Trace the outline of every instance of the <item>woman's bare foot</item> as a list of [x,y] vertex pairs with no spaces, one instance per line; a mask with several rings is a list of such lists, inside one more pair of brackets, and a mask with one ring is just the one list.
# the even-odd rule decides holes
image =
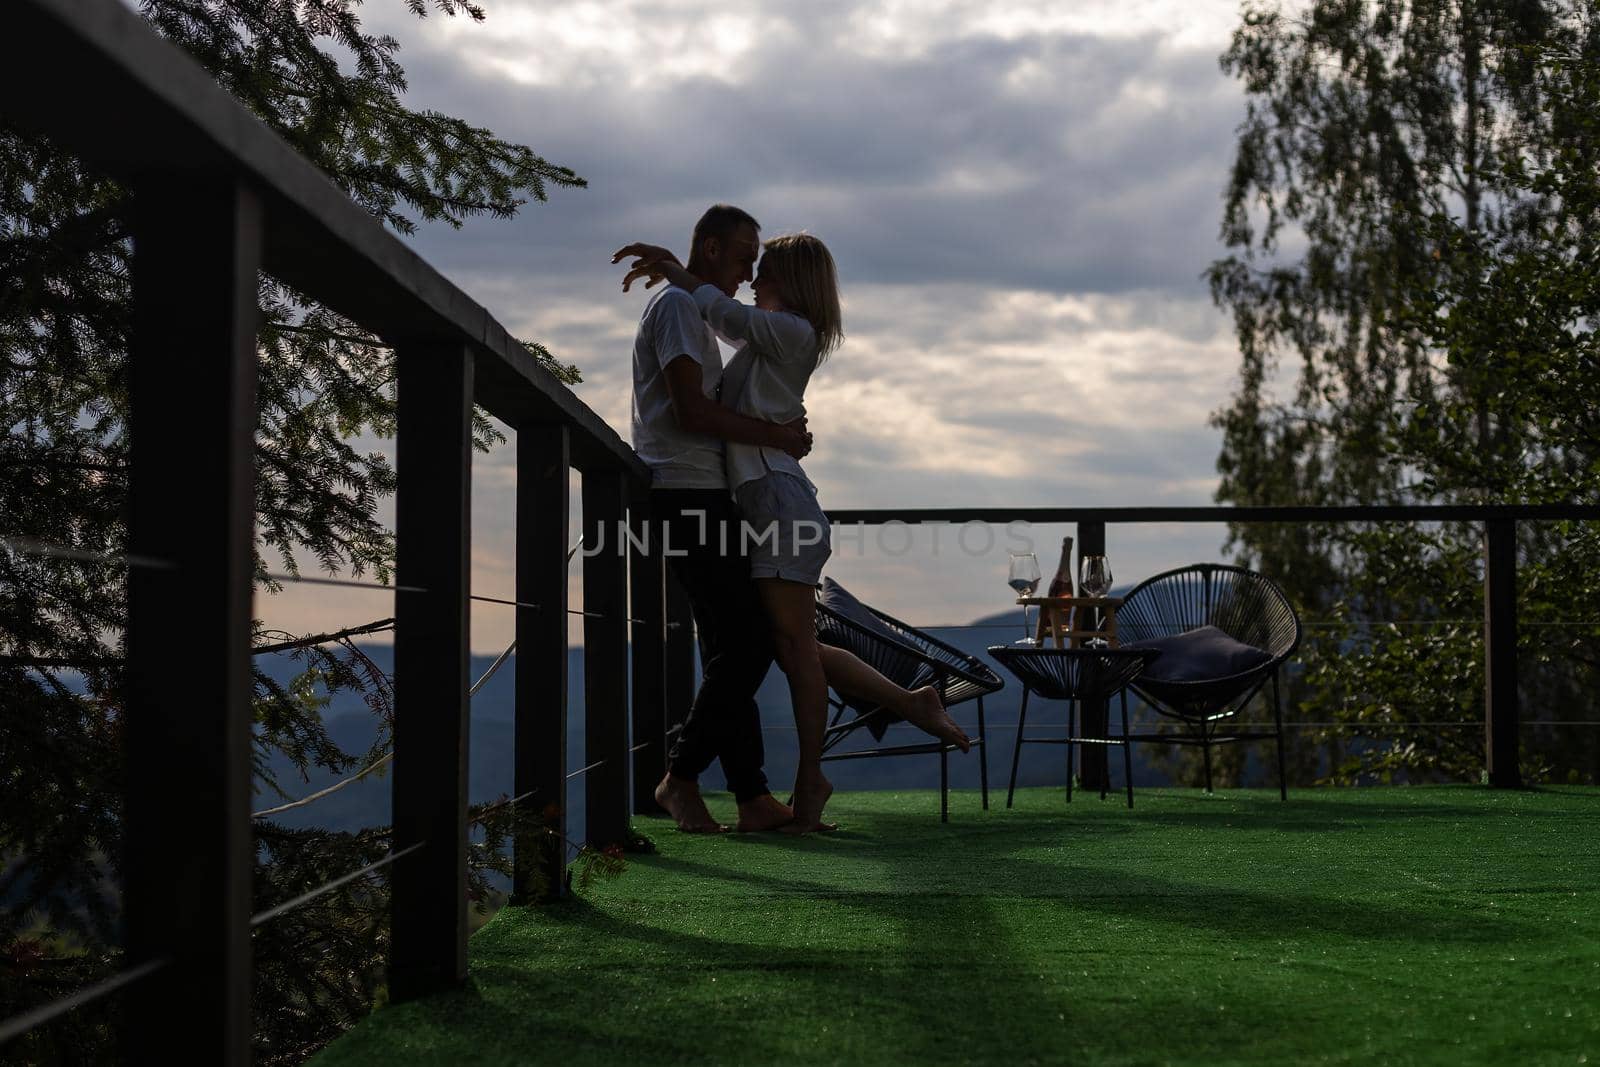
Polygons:
[[800,834],[838,829],[836,824],[822,822],[821,817],[824,808],[833,791],[833,785],[818,771],[808,774],[803,772],[797,776],[793,800],[794,820],[781,828],[783,832]]
[[971,744],[970,739],[948,714],[937,689],[932,686],[925,686],[912,692],[902,713],[902,718],[933,736],[959,747],[963,753],[970,752]]
[[790,807],[779,802],[770,793],[739,804],[738,808],[739,816],[735,828],[739,832],[755,832],[779,829],[792,822],[794,814]]
[[713,819],[700,794],[696,783],[674,778],[668,773],[653,791],[656,801],[671,814],[681,831],[695,833],[725,833],[729,828]]

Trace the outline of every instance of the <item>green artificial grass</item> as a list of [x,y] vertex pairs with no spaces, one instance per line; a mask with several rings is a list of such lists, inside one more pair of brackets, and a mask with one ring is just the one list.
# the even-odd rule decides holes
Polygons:
[[659,855],[631,857],[627,872],[566,904],[502,910],[470,943],[471,979],[466,989],[380,1010],[313,1059],[313,1064],[758,1063],[1239,1064],[1344,1063],[1600,1063],[1600,789],[1505,792],[1449,787],[1296,791],[1282,804],[1274,791],[1141,790],[1135,809],[1081,794],[1067,807],[1059,790],[1019,791],[1016,809],[981,812],[975,794],[953,796],[951,823],[939,824],[936,793],[839,793],[828,808],[842,830],[800,839],[773,834],[701,837],[676,833],[663,818],[635,820],[659,845]]

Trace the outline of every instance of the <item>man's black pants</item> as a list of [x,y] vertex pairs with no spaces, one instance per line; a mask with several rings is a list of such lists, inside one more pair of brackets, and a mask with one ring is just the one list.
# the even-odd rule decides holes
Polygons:
[[773,662],[770,625],[750,575],[750,562],[742,551],[738,513],[726,490],[657,489],[650,492],[651,532],[668,551],[668,565],[688,593],[697,629],[703,674],[693,705],[669,753],[669,772],[673,777],[693,781],[720,756],[728,786],[740,804],[770,792],[763,769],[764,751],[756,692]]

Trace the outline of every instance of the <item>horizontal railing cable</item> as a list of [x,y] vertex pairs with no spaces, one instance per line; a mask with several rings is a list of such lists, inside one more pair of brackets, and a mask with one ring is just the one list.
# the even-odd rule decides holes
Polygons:
[[[1335,629],[1347,627],[1415,626],[1419,627],[1451,625],[1481,627],[1482,619],[1450,619],[1347,620],[1301,620],[1302,629]],[[1017,630],[1019,623],[1014,621],[980,622],[960,624],[917,624],[917,628],[927,631],[962,630]],[[1518,627],[1581,627],[1600,626],[1600,618],[1593,619],[1518,620]]]
[[394,585],[372,582],[363,582],[354,580],[300,575],[276,572],[267,572],[262,576],[270,580],[294,584],[307,584],[379,591],[425,593],[429,591],[424,587],[405,585]]
[[252,655],[260,655],[295,650],[385,631],[393,628],[395,621],[393,616],[357,626],[335,631],[298,638],[273,644],[255,646],[250,649]]
[[118,666],[124,662],[123,657],[113,656],[77,658],[20,656],[14,655],[0,655],[0,666],[9,666],[25,668],[42,668],[80,671],[86,668]]
[[424,847],[427,842],[418,842],[396,852],[392,852],[379,860],[360,869],[326,883],[319,887],[252,917],[249,924],[253,928],[322,896],[342,886],[376,871]]
[[[1424,728],[1456,728],[1482,730],[1482,722],[1342,722],[1287,720],[1282,723],[1284,728],[1321,728],[1351,730],[1383,729],[1400,730]],[[1600,720],[1537,720],[1518,723],[1522,729],[1557,726],[1566,727],[1600,727]],[[1220,717],[1209,721],[1229,730],[1240,728],[1272,729],[1275,723],[1238,721]],[[986,721],[986,730],[1014,730],[1019,724],[1014,721]],[[798,731],[796,726],[782,724],[763,725],[759,728],[765,732],[792,733]],[[1030,723],[1024,727],[1024,732],[1035,729],[1059,728],[1063,723],[1046,721]],[[1132,727],[1170,724],[1172,719],[1150,719],[1129,723]],[[904,720],[892,720],[885,725],[912,724]],[[957,723],[965,728],[977,728],[974,722]],[[851,724],[853,719],[837,724],[841,727]]]
[[122,553],[108,553],[50,544],[34,538],[14,536],[0,536],[0,547],[21,554],[86,562],[124,564],[128,566],[155,569],[177,569],[175,561],[160,558]]
[[514,806],[530,798],[538,792],[538,787],[525,792],[519,796],[505,799],[497,802],[486,808],[471,820],[469,821],[469,825],[478,823],[491,814],[505,807]]
[[[474,594],[469,596],[469,600],[543,611],[543,607],[537,604],[483,595]],[[567,608],[567,614],[587,618],[605,619],[611,617],[608,613],[594,612],[576,608]],[[647,625],[650,621],[626,615],[625,621],[637,625]],[[676,629],[679,624],[670,622],[666,624],[669,629]]]
[[[473,821],[479,821],[491,812],[505,806],[521,803],[539,791],[537,787],[516,797],[500,801],[481,812]],[[601,759],[565,776],[570,780],[607,763],[610,759]],[[627,749],[630,754],[634,753],[655,743],[652,739]],[[670,737],[681,731],[681,724],[665,730],[665,736]]]
[[479,678],[470,687],[468,691],[469,699],[477,694],[482,688],[510,658],[517,647],[517,643],[515,639],[508,646],[493,662]]
[[[608,756],[585,766],[566,775],[567,780],[571,780],[603,765],[610,761]],[[629,748],[627,751],[630,755],[657,742],[653,740],[647,740]],[[665,731],[665,736],[670,737],[680,732],[683,726],[677,725]]]
[[470,594],[468,598],[472,601],[496,604],[542,611],[542,605],[526,602],[477,594]]
[[63,998],[15,1016],[0,1024],[0,1046],[73,1010],[117,992],[127,986],[156,972],[171,962],[170,958],[159,958],[136,966]]
[[393,760],[394,752],[390,750],[366,768],[351,776],[307,796],[266,809],[252,812],[251,819],[270,817],[305,806],[345,788],[367,777]]
[[566,779],[569,781],[589,771],[604,765],[609,760],[605,759],[601,759],[566,775]]

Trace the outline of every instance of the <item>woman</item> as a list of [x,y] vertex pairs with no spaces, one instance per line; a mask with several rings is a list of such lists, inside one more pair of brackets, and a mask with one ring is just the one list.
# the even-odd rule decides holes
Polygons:
[[[728,442],[725,449],[729,480],[748,529],[753,578],[772,623],[776,659],[788,678],[799,739],[799,761],[794,792],[794,821],[783,829],[798,833],[834,828],[820,819],[832,788],[820,767],[827,712],[827,686],[883,705],[928,732],[970,750],[970,740],[950,718],[933,686],[907,692],[849,653],[816,642],[814,591],[829,554],[829,523],[798,460],[781,450]],[[742,414],[774,422],[788,422],[804,415],[803,395],[812,374],[843,338],[836,270],[832,256],[819,238],[796,233],[767,241],[754,283],[755,307],[744,305],[686,271],[664,247],[632,244],[613,257],[637,256],[624,280],[624,290],[639,277],[665,280],[692,293],[703,316],[722,336],[745,344],[724,369],[721,398]]]

